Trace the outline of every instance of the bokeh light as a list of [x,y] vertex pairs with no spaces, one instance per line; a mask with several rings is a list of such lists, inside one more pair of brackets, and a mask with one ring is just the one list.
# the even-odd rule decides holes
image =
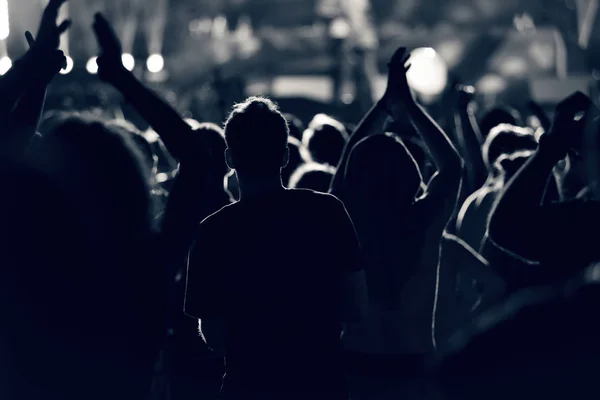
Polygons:
[[158,54],[153,54],[148,57],[147,62],[147,68],[149,72],[154,73],[158,73],[162,71],[164,67],[164,59],[162,55]]
[[420,94],[427,96],[435,96],[441,94],[444,90],[448,81],[448,69],[446,63],[436,51],[432,48],[418,48],[411,52],[410,62],[411,67],[407,74],[407,79],[411,88]]
[[135,61],[134,57],[130,54],[128,53],[124,53],[122,56],[122,61],[123,65],[127,70],[131,71],[134,69],[135,65]]
[[97,57],[93,57],[89,59],[86,65],[86,70],[91,74],[97,74],[98,72]]
[[74,65],[74,62],[72,58],[68,56],[66,56],[66,67],[60,70],[60,74],[61,74],[65,75],[70,73],[73,69]]
[[9,57],[5,56],[5,57],[0,58],[0,76],[1,76],[7,73],[10,69],[12,66],[12,61]]

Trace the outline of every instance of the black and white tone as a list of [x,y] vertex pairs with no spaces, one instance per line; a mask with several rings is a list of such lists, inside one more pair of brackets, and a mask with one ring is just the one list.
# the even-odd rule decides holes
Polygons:
[[0,0],[0,400],[600,400],[600,316],[600,207],[600,0]]

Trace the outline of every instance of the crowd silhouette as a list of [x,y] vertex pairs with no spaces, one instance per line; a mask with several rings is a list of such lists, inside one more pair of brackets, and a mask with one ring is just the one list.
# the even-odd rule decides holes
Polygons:
[[[71,21],[56,22],[64,0],[49,0],[36,36],[26,32],[29,49],[0,80],[0,161],[4,188],[0,201],[0,305],[3,323],[0,337],[0,399],[328,399],[335,400],[528,398],[589,399],[599,395],[594,379],[600,365],[599,328],[595,316],[600,268],[598,180],[600,173],[600,110],[580,91],[559,103],[552,118],[531,100],[526,106],[528,114],[500,105],[478,119],[473,88],[456,84],[452,134],[447,134],[415,99],[407,81],[411,53],[401,46],[389,61],[387,89],[355,128],[322,113],[306,125],[292,114],[283,114],[275,103],[262,95],[238,100],[222,126],[186,120],[121,64],[122,46],[108,19],[97,13],[92,28],[99,46],[98,76],[121,93],[160,138],[152,142],[132,124],[87,113],[44,111],[46,88],[67,62],[58,44]],[[159,170],[168,172],[168,179],[158,180]],[[534,116],[535,127],[524,122]]]

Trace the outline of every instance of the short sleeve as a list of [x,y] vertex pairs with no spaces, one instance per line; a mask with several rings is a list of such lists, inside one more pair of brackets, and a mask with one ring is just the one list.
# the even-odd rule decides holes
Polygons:
[[204,222],[200,227],[196,240],[190,251],[188,258],[188,263],[184,311],[186,314],[199,319],[206,319],[217,318],[221,316],[223,308],[223,277],[224,275],[223,270],[224,266],[222,260],[219,256],[219,245],[216,233],[211,230]]
[[363,269],[363,264],[360,246],[354,226],[351,219],[342,202],[335,197],[331,196],[334,200],[332,207],[332,212],[335,222],[335,230],[332,241],[337,254],[338,264],[343,272],[357,272]]

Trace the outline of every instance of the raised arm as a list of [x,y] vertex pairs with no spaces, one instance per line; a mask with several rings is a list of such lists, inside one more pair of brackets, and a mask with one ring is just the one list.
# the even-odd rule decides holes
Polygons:
[[[23,57],[16,61],[14,65],[0,80],[0,117],[3,123],[20,126],[24,126],[24,121],[14,118],[31,118],[41,113],[44,96],[39,93],[45,90],[47,85],[63,66],[66,61],[64,55],[58,49],[60,37],[69,27],[71,23],[68,19],[57,25],[57,21],[59,9],[66,0],[51,0],[44,10],[36,39],[27,31],[26,36],[30,49]],[[18,108],[17,115],[10,115]],[[21,102],[23,97],[27,98]]]
[[408,117],[426,145],[438,171],[427,189],[430,194],[441,189],[445,193],[455,192],[452,201],[456,202],[456,196],[459,189],[463,167],[463,162],[459,154],[445,133],[420,105],[413,98],[406,76],[408,57],[404,48],[400,48],[393,56],[390,63],[389,82],[393,88],[391,100],[389,107],[393,117],[397,120]]
[[489,227],[489,235],[491,240],[500,247],[520,256],[533,261],[538,261],[538,256],[544,241],[542,237],[553,233],[546,232],[547,224],[540,225],[541,220],[540,207],[548,181],[557,162],[565,158],[569,149],[576,145],[583,132],[586,118],[580,116],[591,108],[591,102],[586,96],[578,92],[568,98],[557,106],[555,119],[552,127],[549,132],[540,139],[538,150],[513,178],[505,189],[492,214]]
[[8,123],[9,128],[5,134],[5,140],[13,151],[22,153],[26,151],[36,133],[43,110],[46,96],[46,91],[48,86],[53,79],[65,65],[66,59],[62,51],[54,49],[40,49],[36,44],[36,42],[31,33],[26,32],[26,37],[32,53],[32,59],[37,60],[36,74],[28,84],[24,92],[19,99],[8,117]]
[[331,184],[329,192],[343,199],[343,185],[346,165],[351,152],[355,145],[364,138],[372,135],[385,133],[384,131],[386,122],[391,119],[391,115],[390,104],[394,102],[395,82],[390,80],[392,76],[388,74],[388,81],[386,90],[382,98],[375,103],[359,124],[350,137],[346,145]]
[[97,60],[100,78],[112,85],[122,93],[126,99],[154,129],[158,133],[170,154],[184,164],[192,162],[197,158],[194,152],[195,148],[191,141],[192,129],[178,113],[170,105],[142,83],[129,71],[122,65],[122,46],[112,27],[103,15],[96,14],[93,27],[102,52]]
[[482,142],[481,136],[475,115],[475,105],[473,98],[475,91],[473,87],[461,85],[457,87],[458,96],[456,109],[454,111],[454,119],[458,144],[460,148],[460,152],[465,162],[467,178],[465,186],[469,193],[472,193],[480,188],[485,182],[487,175],[487,169],[485,166],[481,150]]
[[382,134],[384,129],[385,124],[389,116],[381,100],[374,104],[370,110],[361,121],[350,137],[344,148],[344,150],[331,184],[329,192],[343,199],[343,185],[346,166],[350,153],[354,146],[363,138],[376,134]]

